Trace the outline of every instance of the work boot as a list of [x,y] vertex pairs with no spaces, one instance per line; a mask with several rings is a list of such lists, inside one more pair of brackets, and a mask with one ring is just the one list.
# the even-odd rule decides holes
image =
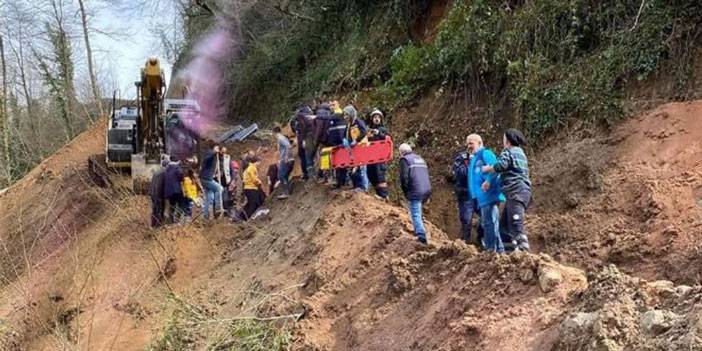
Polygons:
[[424,244],[422,245],[427,245],[428,243],[426,238],[418,237],[417,239],[419,243]]
[[522,251],[530,251],[530,247],[529,245],[527,236],[525,234],[521,234],[519,235],[518,235],[516,240],[517,246],[518,249]]

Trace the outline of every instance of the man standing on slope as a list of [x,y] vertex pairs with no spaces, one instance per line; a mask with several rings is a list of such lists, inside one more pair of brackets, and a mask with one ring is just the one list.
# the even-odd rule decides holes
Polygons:
[[277,179],[282,187],[282,194],[278,195],[278,199],[285,199],[289,197],[290,191],[290,180],[289,176],[294,166],[294,159],[292,153],[292,146],[288,138],[282,134],[281,126],[277,125],[273,128],[277,142],[279,158]]
[[158,228],[163,224],[164,218],[164,206],[165,208],[164,199],[165,199],[164,192],[164,179],[165,169],[168,164],[168,160],[164,158],[161,162],[162,167],[153,174],[150,186],[149,193],[152,203],[151,226],[153,228]]
[[[471,238],[471,228],[473,215],[479,211],[476,200],[471,196],[468,181],[470,162],[473,155],[466,149],[458,153],[454,158],[451,170],[451,179],[454,185],[454,192],[457,201],[459,218],[461,225],[461,238],[466,242],[470,242]],[[482,231],[479,225],[478,236],[478,240],[481,240]]]
[[499,176],[493,173],[483,173],[483,166],[493,166],[497,161],[496,156],[491,150],[484,148],[482,138],[476,134],[472,134],[467,137],[467,142],[468,148],[473,156],[470,162],[468,180],[469,190],[472,198],[476,200],[481,214],[481,225],[483,229],[483,235],[482,245],[485,250],[500,253],[504,253],[504,247],[499,234],[499,211],[498,206],[500,202],[504,202],[505,198],[501,191],[500,180]]
[[415,233],[420,243],[427,244],[427,234],[423,223],[422,212],[422,204],[430,198],[432,192],[427,163],[418,155],[413,152],[411,147],[408,144],[404,143],[399,146],[399,151],[401,155],[400,164],[400,178],[401,188],[405,196],[409,203],[409,210]]
[[[387,165],[384,163],[379,163],[375,164],[367,165],[367,175],[370,182],[376,190],[376,196],[384,200],[388,198],[388,185],[386,178]],[[383,123],[383,114],[379,109],[375,109],[371,114],[371,123],[368,135],[369,141],[376,141],[385,140],[390,133]]]
[[214,204],[215,218],[220,216],[223,210],[222,203],[222,195],[223,187],[215,179],[216,172],[218,161],[218,155],[220,151],[219,145],[214,145],[212,150],[208,151],[202,162],[200,174],[200,179],[205,192],[204,199],[203,217],[208,220],[210,201]]
[[518,250],[529,251],[528,239],[524,229],[525,213],[531,201],[531,186],[527,158],[521,146],[526,144],[526,140],[523,134],[517,129],[508,129],[503,136],[503,142],[504,148],[494,166],[483,166],[483,172],[490,172],[500,174],[503,190],[506,196],[506,202],[500,220],[500,232],[506,251]]

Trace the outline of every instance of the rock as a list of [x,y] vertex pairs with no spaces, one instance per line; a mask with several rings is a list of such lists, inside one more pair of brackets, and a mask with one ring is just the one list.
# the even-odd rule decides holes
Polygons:
[[567,338],[576,337],[580,337],[589,332],[598,316],[597,312],[583,313],[585,312],[578,312],[573,316],[564,320],[561,325],[561,334]]
[[670,329],[679,316],[673,312],[661,310],[650,310],[643,314],[640,319],[640,325],[644,332],[653,335],[658,335]]
[[646,284],[646,288],[651,294],[662,297],[669,297],[675,294],[676,290],[675,291],[675,286],[673,282],[665,280],[660,280],[652,282]]
[[538,270],[538,274],[539,284],[542,291],[546,293],[553,291],[562,281],[562,276],[560,272],[555,268],[551,266],[544,265],[540,265]]
[[519,274],[519,278],[523,283],[527,284],[533,280],[535,276],[534,270],[530,267],[526,267],[522,268]]
[[675,292],[680,295],[683,296],[688,295],[693,289],[692,287],[685,285],[680,285],[675,288]]

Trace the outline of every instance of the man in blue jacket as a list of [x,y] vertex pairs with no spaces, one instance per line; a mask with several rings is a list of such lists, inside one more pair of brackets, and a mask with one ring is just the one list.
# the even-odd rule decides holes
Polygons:
[[500,178],[494,173],[483,173],[482,166],[493,166],[497,161],[496,155],[491,150],[484,148],[482,138],[476,134],[472,134],[467,137],[467,146],[473,156],[470,162],[468,180],[471,197],[477,201],[481,216],[481,224],[484,236],[482,242],[484,249],[490,251],[500,253],[504,253],[504,247],[499,234],[499,211],[498,206],[500,202],[504,202],[505,198],[501,191]]
[[401,188],[405,196],[409,203],[409,210],[415,233],[420,243],[427,244],[427,239],[426,230],[423,223],[422,212],[422,204],[428,200],[432,193],[428,167],[425,161],[418,155],[413,152],[411,147],[408,144],[404,143],[399,146],[399,150],[401,155],[400,162],[400,182]]

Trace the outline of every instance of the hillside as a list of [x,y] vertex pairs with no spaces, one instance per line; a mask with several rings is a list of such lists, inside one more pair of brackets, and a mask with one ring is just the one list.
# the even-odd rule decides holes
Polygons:
[[461,350],[466,348],[526,350],[608,349],[685,350],[701,348],[696,302],[702,295],[696,265],[700,255],[694,240],[702,222],[702,208],[699,204],[702,174],[699,159],[687,156],[699,153],[701,128],[695,128],[702,102],[666,105],[621,125],[611,136],[570,142],[544,151],[535,157],[534,177],[537,190],[537,204],[529,218],[535,253],[496,257],[449,238],[437,225],[428,225],[434,244],[423,248],[414,241],[405,210],[356,192],[331,192],[322,186],[306,189],[299,184],[288,202],[269,201],[271,216],[248,224],[213,223],[171,227],[156,231],[148,229],[148,201],[117,187],[105,189],[94,186],[86,176],[85,157],[102,149],[100,126],[83,134],[0,197],[4,209],[0,235],[4,250],[0,304],[0,345],[7,350],[104,349],[144,350],[237,349],[356,350]]

